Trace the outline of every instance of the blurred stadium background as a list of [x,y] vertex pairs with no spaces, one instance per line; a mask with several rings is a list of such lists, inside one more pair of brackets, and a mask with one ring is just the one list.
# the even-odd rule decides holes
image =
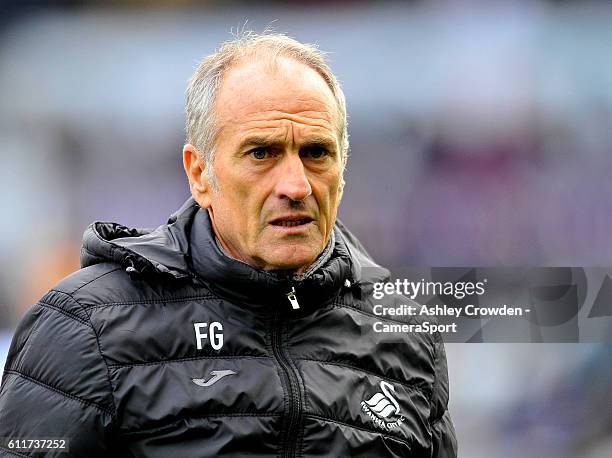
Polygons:
[[[398,270],[411,265],[449,266],[546,265],[612,266],[612,4],[604,1],[556,1],[442,0],[394,2],[322,1],[70,1],[0,0],[0,313],[0,361],[2,365],[14,327],[27,308],[61,277],[77,268],[81,233],[92,220],[114,220],[129,226],[159,226],[189,196],[181,165],[184,87],[196,63],[248,20],[248,26],[260,30],[269,25],[329,52],[333,68],[344,85],[350,112],[351,155],[340,218],[355,232],[379,262]],[[463,458],[530,457],[612,457],[612,357],[608,346],[592,344],[447,344],[452,408]]]

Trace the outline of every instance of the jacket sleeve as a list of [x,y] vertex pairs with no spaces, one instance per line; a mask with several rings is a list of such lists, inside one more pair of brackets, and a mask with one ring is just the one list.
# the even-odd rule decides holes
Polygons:
[[[30,309],[18,327],[12,340],[0,388],[0,437],[5,440],[0,446],[0,457],[11,456],[31,456],[35,451],[9,449],[7,442],[11,439],[63,439],[67,441],[68,453],[61,456],[111,456],[109,447],[115,416],[115,410],[108,370],[101,353],[96,333],[85,310],[69,294],[52,290]],[[46,452],[46,456],[57,454]]]
[[435,354],[435,379],[432,396],[432,405],[430,419],[429,419],[432,436],[431,458],[457,458],[458,446],[454,427],[448,410],[449,390],[448,376],[445,349],[440,334],[435,334],[434,350]]

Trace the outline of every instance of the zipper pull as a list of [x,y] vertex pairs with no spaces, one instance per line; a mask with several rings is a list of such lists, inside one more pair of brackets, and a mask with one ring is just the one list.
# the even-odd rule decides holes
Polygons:
[[296,295],[295,287],[292,286],[292,290],[287,293],[287,297],[292,307],[292,309],[296,310],[300,308]]

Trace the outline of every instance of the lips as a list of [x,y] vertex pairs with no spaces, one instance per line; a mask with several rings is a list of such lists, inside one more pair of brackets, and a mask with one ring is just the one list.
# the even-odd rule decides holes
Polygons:
[[306,215],[290,215],[282,217],[276,218],[270,222],[271,225],[283,227],[294,227],[307,224],[315,220],[311,217]]
[[300,220],[296,221],[282,221],[275,223],[272,224],[277,225],[284,227],[294,227],[300,225],[305,224],[309,221],[305,220]]

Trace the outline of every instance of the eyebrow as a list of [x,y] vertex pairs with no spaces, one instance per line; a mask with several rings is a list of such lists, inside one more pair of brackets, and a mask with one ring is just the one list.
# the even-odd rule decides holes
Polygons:
[[[269,147],[282,146],[285,142],[280,140],[276,140],[265,137],[260,137],[256,136],[254,137],[248,137],[239,144],[239,150],[242,150],[246,148]],[[319,136],[311,136],[313,137],[308,137],[301,143],[300,147],[321,147],[330,150],[336,150],[336,144],[331,138]]]

